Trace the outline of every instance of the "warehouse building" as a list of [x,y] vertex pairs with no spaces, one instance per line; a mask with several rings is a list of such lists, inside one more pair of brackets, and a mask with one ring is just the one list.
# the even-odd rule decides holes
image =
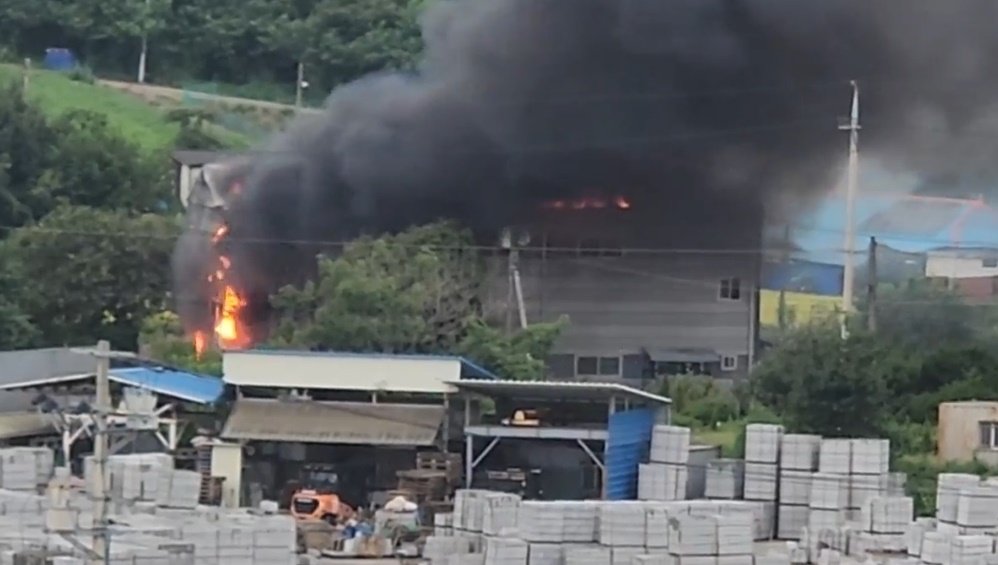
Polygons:
[[224,382],[235,389],[235,403],[220,433],[220,440],[242,446],[242,495],[250,498],[267,497],[287,503],[293,490],[309,482],[332,481],[343,498],[354,506],[364,504],[373,493],[395,489],[397,485],[397,471],[413,469],[419,451],[443,451],[461,439],[460,417],[452,415],[451,402],[458,389],[451,383],[496,378],[492,373],[464,358],[452,356],[362,354],[267,350],[227,351],[223,359]]

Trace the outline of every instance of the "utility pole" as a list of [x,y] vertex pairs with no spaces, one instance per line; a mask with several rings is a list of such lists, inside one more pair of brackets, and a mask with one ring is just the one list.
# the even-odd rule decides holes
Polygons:
[[111,404],[109,378],[111,358],[134,358],[135,354],[126,352],[111,352],[109,343],[105,340],[100,340],[95,349],[71,349],[75,353],[91,355],[97,359],[95,409],[94,413],[96,436],[94,440],[95,476],[92,484],[87,486],[94,488],[94,507],[93,511],[94,529],[92,548],[97,557],[97,562],[106,565],[110,565],[110,536],[108,503],[110,487],[108,463],[109,447],[109,433],[108,418],[112,410]]
[[297,67],[296,93],[295,104],[296,108],[301,108],[303,97],[303,91],[306,85],[304,78],[304,64],[299,60]]
[[105,339],[98,342],[96,354],[97,360],[96,387],[96,424],[97,432],[94,444],[94,452],[97,475],[95,479],[97,490],[94,503],[94,519],[96,528],[94,532],[93,547],[94,551],[104,565],[110,565],[108,505],[109,482],[108,458],[109,444],[107,418],[110,411],[110,394],[109,385],[110,355],[109,344]]
[[868,273],[868,286],[867,290],[868,300],[867,325],[870,332],[876,332],[877,328],[877,294],[878,278],[877,255],[878,244],[875,237],[871,237],[869,242]]
[[[781,285],[778,304],[778,325],[781,331],[786,331],[788,324],[787,315],[786,292],[786,286],[790,280],[789,276]],[[789,275],[790,253],[790,225],[786,224],[784,230],[784,247],[782,259],[782,265],[785,275]]]
[[854,274],[855,270],[854,259],[855,232],[854,219],[858,177],[858,135],[861,128],[859,122],[859,89],[857,83],[854,79],[851,83],[853,93],[850,117],[848,123],[839,126],[839,130],[846,130],[850,132],[850,139],[846,194],[846,212],[843,247],[845,255],[843,279],[842,307],[841,320],[841,335],[844,340],[848,335],[847,323],[849,314],[853,312]]
[[25,58],[24,61],[23,87],[23,91],[26,93],[30,85],[31,74],[32,70],[32,60],[29,58]]
[[[137,76],[137,82],[143,84],[145,80],[147,60],[148,38],[148,33],[144,22],[143,26],[141,42],[141,48]],[[149,16],[150,0],[145,0],[144,7],[145,8],[143,21],[147,23]]]

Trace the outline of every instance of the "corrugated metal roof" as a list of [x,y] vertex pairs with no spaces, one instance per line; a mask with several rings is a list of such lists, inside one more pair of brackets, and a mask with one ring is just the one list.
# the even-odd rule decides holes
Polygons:
[[538,381],[487,381],[467,380],[450,382],[460,390],[490,396],[502,396],[527,399],[590,401],[608,402],[611,396],[640,400],[655,404],[666,405],[671,404],[671,399],[624,385],[616,383]]
[[0,413],[0,439],[4,440],[48,434],[56,432],[49,418],[37,412],[10,412],[8,413]]
[[350,402],[322,402],[295,400],[244,399],[237,400],[223,430],[222,438],[234,440],[286,441],[290,442],[424,446],[433,445],[445,414],[444,406],[428,405],[378,404]]
[[[224,384],[220,378],[199,375],[182,371],[160,367],[132,367],[128,368],[113,368],[109,374],[109,380],[124,385],[147,389],[158,394],[200,404],[211,404],[218,400],[224,392]],[[95,379],[95,373],[87,373],[57,376],[8,383],[0,386],[0,391],[28,389],[67,384],[75,382]]]
[[[0,386],[29,380],[40,379],[91,372],[96,369],[96,362],[94,357],[72,351],[68,348],[45,348],[39,349],[6,351],[0,352]],[[8,392],[0,395],[0,412],[30,410],[32,395],[14,392]]]

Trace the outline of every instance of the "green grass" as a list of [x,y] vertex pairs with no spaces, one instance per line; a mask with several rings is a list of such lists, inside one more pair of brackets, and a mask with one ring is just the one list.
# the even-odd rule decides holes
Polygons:
[[[27,90],[29,98],[37,103],[52,118],[74,110],[85,110],[105,114],[112,128],[143,149],[149,151],[163,151],[171,148],[179,128],[178,124],[167,121],[164,110],[148,104],[133,96],[102,86],[74,80],[63,74],[48,71],[36,70],[31,72]],[[211,132],[227,143],[237,147],[248,146],[248,140],[240,134],[212,125]],[[23,79],[23,69],[14,65],[0,65],[0,82]]]
[[721,446],[723,457],[736,457],[737,443],[738,436],[745,425],[745,421],[741,420],[734,420],[720,424],[717,428],[698,428],[693,430],[693,442],[699,444],[716,445]]

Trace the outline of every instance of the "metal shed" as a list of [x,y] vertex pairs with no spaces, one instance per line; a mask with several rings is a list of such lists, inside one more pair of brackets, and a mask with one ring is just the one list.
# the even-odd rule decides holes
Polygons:
[[[601,472],[604,497],[612,499],[633,498],[636,493],[637,466],[647,453],[653,426],[657,423],[669,423],[671,400],[665,397],[616,383],[489,381],[457,381],[452,383],[463,394],[465,406],[465,482],[470,488],[475,469],[501,441],[520,440],[557,440],[574,442]],[[517,425],[511,422],[473,422],[472,400],[476,397],[486,397],[501,405],[545,405],[556,410],[564,420],[546,422],[542,417],[535,425]],[[567,415],[580,405],[586,416],[573,420]],[[484,447],[476,451],[476,441],[485,440]]]

